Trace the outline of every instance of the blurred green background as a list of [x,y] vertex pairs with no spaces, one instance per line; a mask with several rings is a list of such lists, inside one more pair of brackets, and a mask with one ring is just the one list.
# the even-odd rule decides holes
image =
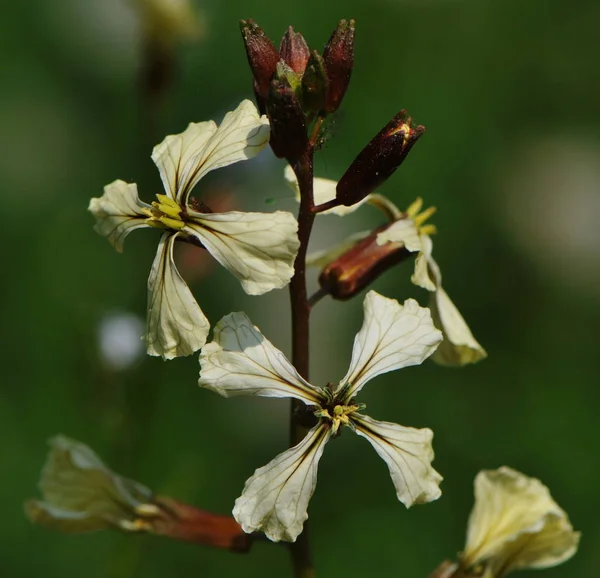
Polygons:
[[[425,576],[441,561],[461,550],[472,497],[472,479],[480,469],[509,465],[543,481],[583,535],[579,553],[565,565],[544,571],[545,578],[597,576],[600,563],[597,486],[600,469],[597,438],[600,373],[597,332],[600,316],[600,74],[597,30],[600,3],[590,0],[408,0],[271,2],[264,0],[199,1],[194,5],[204,22],[201,39],[178,48],[179,67],[172,90],[151,111],[141,102],[138,84],[141,48],[139,23],[127,0],[34,0],[6,5],[0,25],[2,84],[0,98],[3,265],[1,332],[4,374],[0,390],[1,486],[4,520],[0,527],[0,575],[15,578],[217,576],[290,576],[286,549],[258,543],[246,557],[158,538],[110,532],[68,537],[31,526],[22,513],[22,501],[37,494],[36,484],[46,453],[46,438],[60,432],[91,445],[114,470],[172,496],[218,512],[228,512],[250,474],[287,446],[287,401],[222,398],[197,388],[197,356],[168,362],[136,353],[136,338],[145,309],[146,281],[158,238],[152,231],[131,235],[121,256],[93,231],[87,203],[115,178],[137,182],[144,201],[160,191],[160,180],[150,158],[151,146],[195,120],[219,119],[251,93],[251,82],[237,21],[252,16],[277,43],[290,23],[316,48],[322,48],[340,17],[357,19],[356,63],[350,88],[328,144],[318,155],[318,175],[337,179],[366,142],[402,107],[429,129],[400,170],[380,189],[404,207],[418,195],[437,208],[435,254],[444,274],[445,287],[490,355],[486,361],[459,371],[428,364],[376,379],[361,397],[373,417],[435,430],[436,469],[445,476],[441,500],[408,511],[397,501],[385,465],[362,439],[346,434],[327,448],[309,511],[318,576]],[[227,272],[208,268],[199,251],[185,249],[177,262],[212,323],[231,310],[245,310],[275,345],[289,352],[287,291],[249,299]],[[209,175],[196,194],[246,209],[273,210],[264,200],[276,197],[275,208],[294,210],[279,161],[266,151],[257,160]],[[314,311],[313,380],[320,384],[345,374],[353,337],[362,322],[361,297],[347,303],[321,302]],[[315,234],[315,249],[378,222],[378,215],[368,208],[351,218],[321,217]],[[427,299],[426,293],[409,284],[410,264],[389,271],[374,287],[390,297]]]

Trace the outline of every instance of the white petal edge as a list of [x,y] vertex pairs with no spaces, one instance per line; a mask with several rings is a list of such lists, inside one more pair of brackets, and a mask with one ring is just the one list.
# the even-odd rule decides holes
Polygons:
[[198,239],[218,262],[232,273],[240,281],[243,288],[249,295],[259,295],[274,289],[279,289],[288,284],[294,272],[293,264],[298,250],[297,221],[290,212],[278,211],[271,213],[255,213],[233,212],[206,214],[189,211],[189,219],[184,230]]
[[166,359],[189,355],[201,348],[206,342],[210,326],[208,321],[176,267],[173,255],[177,233],[167,232],[162,235],[148,281],[148,301],[146,342],[148,355],[160,356]]
[[104,187],[104,193],[102,197],[91,199],[88,208],[96,219],[94,230],[108,239],[117,251],[122,252],[125,238],[132,231],[139,228],[148,227],[146,221],[147,217],[141,210],[151,208],[147,204],[139,200],[137,185],[133,183],[127,183],[121,180],[117,180]]
[[299,399],[309,405],[318,404],[320,391],[302,378],[280,350],[274,347],[253,324],[245,313],[238,312],[227,315],[215,326],[213,341],[203,347],[200,356],[200,364],[201,368],[199,385],[226,397],[241,395],[249,395],[284,398],[291,397]]
[[181,205],[186,205],[189,194],[203,176],[213,170],[252,158],[258,154],[269,143],[270,127],[266,116],[259,116],[256,106],[250,100],[244,100],[235,110],[227,113],[219,127],[212,121],[197,123],[191,123],[183,133],[168,136],[165,140],[154,148],[152,158],[159,170],[167,194]]
[[420,504],[430,502],[439,498],[441,494],[439,485],[443,478],[431,465],[434,455],[432,444],[433,432],[427,428],[420,429],[410,428],[388,422],[378,421],[361,414],[355,414],[352,418],[357,434],[367,439],[379,455],[387,464],[398,498],[407,508],[414,504]]
[[307,507],[316,485],[318,465],[325,446],[331,435],[331,430],[326,424],[320,423],[308,432],[305,438],[297,445],[287,450],[263,467],[257,469],[251,478],[247,480],[242,494],[236,501],[232,514],[246,533],[261,531],[273,542],[286,541],[294,542],[302,530],[303,524],[308,517]]
[[346,399],[354,397],[370,379],[380,374],[405,367],[420,364],[432,354],[442,339],[442,333],[435,328],[428,309],[420,307],[414,299],[407,299],[402,306],[395,300],[384,297],[374,291],[368,291],[364,301],[364,322],[354,341],[352,358],[348,372],[335,391],[345,390]]
[[406,218],[398,220],[393,223],[386,229],[377,235],[377,241],[378,245],[382,245],[388,242],[402,243],[409,252],[419,252],[423,251],[423,241],[420,235],[417,227],[412,219]]
[[[333,180],[317,177],[315,177],[313,183],[313,192],[314,204],[317,206],[330,201],[336,198],[336,192],[337,182]],[[336,206],[319,213],[320,215],[333,214],[340,216],[345,216],[352,213],[369,201],[371,195],[366,195],[368,196],[352,206]],[[296,200],[300,202],[300,192],[296,176],[291,166],[287,165],[284,171],[284,177],[290,186],[294,191]]]
[[[580,535],[573,530],[566,514],[552,498],[548,489],[539,479],[529,477],[511,468],[504,466],[495,470],[484,470],[478,473],[475,479],[475,503],[469,518],[466,545],[461,561],[467,567],[489,560],[491,565],[499,567],[501,577],[512,569],[529,567],[540,568],[556,565],[574,555]],[[547,541],[550,536],[554,539],[553,543]],[[523,544],[518,543],[523,537]]]

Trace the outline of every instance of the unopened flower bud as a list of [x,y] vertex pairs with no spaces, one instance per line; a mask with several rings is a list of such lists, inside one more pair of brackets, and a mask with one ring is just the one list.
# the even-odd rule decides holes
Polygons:
[[338,26],[330,38],[324,50],[323,57],[326,72],[329,82],[326,106],[326,112],[331,113],[338,109],[348,87],[354,62],[355,20],[341,20]]
[[412,147],[425,130],[424,126],[411,127],[411,119],[403,109],[373,138],[359,154],[338,182],[336,199],[346,206],[350,206],[360,201],[376,189],[392,175],[404,160]]
[[275,155],[279,158],[286,158],[290,163],[296,160],[306,149],[308,145],[306,118],[301,106],[288,82],[284,80],[272,80],[268,98],[266,102],[266,109],[271,128],[270,145]]
[[279,50],[279,57],[297,74],[303,74],[307,64],[310,54],[309,48],[302,34],[295,32],[292,26],[290,26],[282,39]]
[[411,254],[402,242],[388,242],[380,245],[377,240],[379,235],[392,225],[386,224],[376,229],[368,236],[326,266],[319,276],[319,283],[322,289],[336,299],[343,300],[349,299],[366,287],[392,266],[408,258]]
[[304,109],[311,112],[318,112],[325,109],[328,90],[328,80],[324,65],[323,57],[317,51],[313,51],[310,55],[302,80],[302,97]]
[[262,98],[267,98],[269,90],[269,84],[271,79],[275,72],[277,64],[279,60],[279,55],[273,43],[260,27],[252,20],[252,19],[240,21],[240,26],[246,50],[248,61],[255,81],[254,86],[256,93]]

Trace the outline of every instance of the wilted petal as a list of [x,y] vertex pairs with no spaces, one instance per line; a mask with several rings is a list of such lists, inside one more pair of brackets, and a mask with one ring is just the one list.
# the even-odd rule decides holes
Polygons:
[[553,566],[565,561],[576,552],[580,533],[574,532],[566,514],[552,498],[547,487],[535,478],[530,478],[508,467],[502,467],[496,470],[484,470],[477,475],[475,481],[475,504],[469,519],[466,548],[460,560],[465,569],[484,563],[487,572],[494,578],[501,578],[513,570],[524,568],[543,568]]
[[260,117],[254,103],[245,99],[234,111],[227,113],[219,127],[212,121],[199,123],[191,123],[183,133],[166,137],[164,141],[153,149],[152,158],[159,169],[166,192],[181,205],[185,205],[190,192],[202,177],[212,170],[254,157],[268,144],[270,130],[268,121],[265,116]]
[[464,319],[443,288],[441,287],[431,296],[429,305],[434,323],[443,333],[444,339],[433,355],[432,360],[441,365],[452,366],[460,366],[476,362],[488,356],[486,352],[474,337]]
[[412,283],[429,291],[434,291],[438,288],[435,279],[430,275],[429,264],[432,258],[433,243],[430,237],[426,235],[421,235],[422,248],[415,260],[415,265],[414,272],[411,278]]
[[306,258],[306,267],[324,267],[342,255],[349,250],[355,245],[370,235],[371,231],[362,231],[351,235],[338,244],[325,249],[308,254]]
[[209,323],[177,269],[172,256],[177,233],[168,232],[162,235],[148,281],[148,304],[146,341],[148,354],[168,359],[192,354],[205,344],[209,330]]
[[267,465],[256,470],[253,476],[247,480],[242,495],[236,500],[233,512],[234,517],[247,533],[262,531],[271,541],[294,541],[301,532],[303,524],[308,517],[307,507],[316,485],[318,463],[322,455],[326,443],[332,434],[328,426],[321,423],[312,429],[300,443],[279,455]]
[[280,351],[272,345],[252,323],[245,313],[238,312],[227,315],[214,327],[214,340],[203,347],[200,356],[201,373],[198,385],[212,390],[226,397],[237,395],[254,395],[268,397],[293,397],[301,400],[310,405],[319,403],[319,390],[304,380]]
[[348,373],[340,382],[336,391],[344,389],[347,400],[354,397],[367,381],[380,374],[405,367],[420,364],[435,351],[442,338],[441,334],[434,326],[428,309],[420,307],[414,299],[408,299],[402,306],[395,300],[384,297],[374,291],[368,291],[364,301],[364,319],[363,326],[355,337],[351,363]]
[[104,187],[104,193],[101,198],[91,198],[88,209],[96,219],[95,230],[101,235],[106,237],[118,252],[122,251],[125,237],[132,231],[138,228],[147,227],[146,221],[147,217],[142,211],[144,209],[149,210],[150,206],[140,201],[138,195],[136,183],[127,183],[121,180],[117,180]]
[[[313,183],[313,192],[314,204],[317,206],[336,199],[336,190],[337,182],[329,179],[315,177]],[[361,206],[369,201],[369,195],[359,202],[351,206],[335,206],[318,214],[335,214],[339,216],[345,216],[355,211]],[[295,192],[296,201],[300,201],[300,191],[295,173],[290,165],[287,165],[284,171],[284,177]]]
[[147,487],[112,473],[88,446],[63,436],[58,436],[50,440],[51,449],[44,467],[39,485],[44,501],[32,500],[26,504],[26,511],[31,520],[52,529],[68,532],[84,532],[102,529],[112,526],[127,528],[139,515],[136,509],[148,502],[153,494]]
[[409,252],[423,251],[423,241],[420,235],[417,227],[412,219],[406,218],[396,221],[382,232],[377,235],[377,243],[380,245],[390,242],[402,243]]
[[285,286],[290,280],[294,272],[293,266],[299,245],[297,233],[297,221],[291,213],[282,211],[270,213],[255,213],[233,212],[206,214],[189,211],[190,220],[186,223],[186,231],[198,238],[215,259],[239,279],[243,288],[248,294],[257,295]]
[[438,499],[441,494],[439,487],[442,477],[431,465],[434,455],[431,443],[434,434],[429,428],[417,429],[405,427],[393,423],[378,421],[361,414],[354,414],[351,419],[356,427],[356,433],[369,441],[376,451],[388,466],[396,491],[398,499],[407,507],[416,504],[426,503]]
[[428,263],[429,274],[438,288],[431,294],[429,305],[435,326],[443,332],[443,341],[433,355],[432,360],[440,365],[449,366],[461,366],[479,361],[487,356],[486,352],[474,337],[464,319],[442,286],[442,276],[438,265],[430,253]]

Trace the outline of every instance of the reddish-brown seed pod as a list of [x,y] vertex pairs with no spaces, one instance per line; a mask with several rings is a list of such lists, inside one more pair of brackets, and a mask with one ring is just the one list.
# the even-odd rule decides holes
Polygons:
[[408,258],[411,254],[405,247],[403,243],[393,242],[388,242],[381,245],[377,244],[377,235],[388,228],[392,224],[386,224],[376,229],[367,237],[325,267],[319,277],[319,283],[322,289],[336,299],[343,300],[349,299],[361,291],[391,267]]

